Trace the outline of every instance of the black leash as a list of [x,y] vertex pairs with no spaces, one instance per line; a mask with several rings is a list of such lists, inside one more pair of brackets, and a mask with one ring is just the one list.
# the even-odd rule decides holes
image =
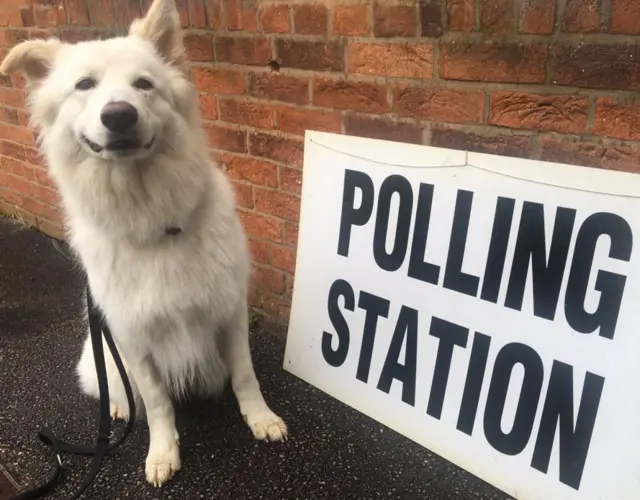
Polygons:
[[[87,301],[91,340],[98,381],[100,397],[100,411],[97,441],[95,446],[78,445],[58,439],[49,428],[43,428],[38,433],[39,439],[47,446],[51,448],[56,457],[54,472],[50,479],[40,486],[18,494],[9,500],[29,500],[39,498],[52,491],[63,476],[62,454],[67,454],[87,456],[93,456],[90,470],[78,490],[66,500],[77,500],[95,479],[106,455],[110,453],[123,443],[132,430],[135,419],[135,404],[132,390],[123,364],[110,331],[100,312],[95,306],[89,286],[87,284]],[[122,436],[114,443],[109,443],[111,429],[109,389],[102,340],[103,336],[112,355],[125,388],[129,409],[129,420]]]

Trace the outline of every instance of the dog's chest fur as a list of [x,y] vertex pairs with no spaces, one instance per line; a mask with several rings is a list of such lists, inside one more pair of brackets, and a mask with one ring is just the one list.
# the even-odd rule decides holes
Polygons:
[[[190,177],[178,176],[159,178],[161,171],[156,171],[148,179],[136,173],[127,184],[112,172],[77,173],[74,179],[61,178],[63,198],[67,207],[72,247],[77,251],[87,272],[92,291],[119,341],[151,352],[166,373],[165,378],[170,385],[182,386],[186,371],[192,371],[192,378],[218,381],[220,377],[199,373],[203,370],[224,370],[219,364],[217,338],[238,309],[245,306],[249,268],[249,260],[245,238],[233,204],[233,194],[225,176],[211,166],[211,172],[186,172]],[[167,228],[177,226],[182,230],[177,235],[167,234]]]

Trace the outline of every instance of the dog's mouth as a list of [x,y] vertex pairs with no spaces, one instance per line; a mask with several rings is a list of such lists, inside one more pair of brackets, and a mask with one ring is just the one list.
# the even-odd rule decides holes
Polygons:
[[[131,151],[140,149],[140,143],[138,140],[127,138],[119,138],[109,142],[104,147],[90,140],[86,136],[82,135],[83,140],[93,152],[100,153],[103,151],[120,152]],[[154,142],[155,138],[152,138],[148,143],[143,146],[144,149],[150,149]]]

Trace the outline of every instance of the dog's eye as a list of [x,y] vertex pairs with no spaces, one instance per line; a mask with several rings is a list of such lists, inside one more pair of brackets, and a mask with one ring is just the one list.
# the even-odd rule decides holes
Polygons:
[[78,90],[84,91],[89,90],[95,87],[96,86],[96,82],[94,79],[90,78],[86,77],[88,78],[83,78],[78,81],[75,85],[75,89]]
[[150,90],[154,88],[154,87],[153,83],[149,80],[145,78],[138,78],[138,79],[134,81],[133,86],[134,88],[142,90]]

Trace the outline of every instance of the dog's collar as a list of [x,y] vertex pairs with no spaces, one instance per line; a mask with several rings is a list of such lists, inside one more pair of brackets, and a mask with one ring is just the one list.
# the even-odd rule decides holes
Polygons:
[[166,229],[165,233],[168,235],[174,236],[182,232],[182,229],[179,227],[170,227]]

